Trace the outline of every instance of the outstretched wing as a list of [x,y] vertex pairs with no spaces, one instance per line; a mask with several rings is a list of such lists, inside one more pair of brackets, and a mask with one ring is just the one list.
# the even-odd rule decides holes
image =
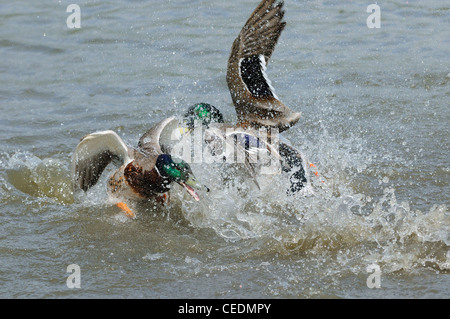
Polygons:
[[228,62],[227,79],[228,86],[236,109],[238,120],[242,126],[265,127],[277,127],[281,132],[295,124],[300,119],[300,113],[296,113],[291,110],[278,99],[265,71],[267,65],[282,31],[286,24],[283,20],[283,1],[276,4],[276,0],[263,0],[251,15],[235,40],[233,44]]
[[138,144],[138,148],[147,154],[152,155],[157,155],[165,153],[170,153],[173,145],[180,137],[177,135],[179,126],[178,120],[174,117],[170,117],[165,119],[158,123],[150,129],[145,133],[141,137]]
[[130,153],[128,148],[120,137],[113,131],[108,130],[94,133],[87,135],[81,139],[74,152],[72,160],[72,172],[73,184],[85,191],[96,184],[107,165],[113,162],[120,166],[131,162]]
[[263,55],[267,64],[271,56],[278,40],[282,32],[286,25],[286,22],[282,21],[284,14],[282,1],[275,5],[276,0],[263,0],[254,11],[251,15],[242,29],[238,37],[240,43],[239,52],[240,58],[247,58],[260,55]]

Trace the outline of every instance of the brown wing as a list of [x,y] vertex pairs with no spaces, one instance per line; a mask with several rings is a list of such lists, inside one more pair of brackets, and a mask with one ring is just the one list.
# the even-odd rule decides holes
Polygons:
[[300,113],[295,113],[282,103],[275,94],[272,85],[265,72],[267,64],[271,56],[282,31],[286,24],[283,20],[283,1],[276,4],[276,0],[263,0],[253,12],[233,44],[228,62],[227,79],[228,86],[235,106],[239,124],[245,126],[262,127],[277,127],[281,132],[295,124],[300,119]]

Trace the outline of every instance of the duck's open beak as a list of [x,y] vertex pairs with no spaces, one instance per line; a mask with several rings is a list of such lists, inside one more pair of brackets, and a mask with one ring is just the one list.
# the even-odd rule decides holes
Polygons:
[[207,192],[209,192],[209,188],[204,185],[199,184],[194,178],[190,176],[187,180],[183,182],[179,182],[195,200],[199,202],[200,198],[198,194],[195,189],[200,190],[204,190]]

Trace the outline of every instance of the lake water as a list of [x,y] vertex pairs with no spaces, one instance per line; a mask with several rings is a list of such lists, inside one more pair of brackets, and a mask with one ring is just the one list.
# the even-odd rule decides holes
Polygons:
[[[317,166],[318,177],[311,172],[311,192],[286,196],[282,179],[270,180],[259,191],[245,178],[225,176],[220,165],[193,164],[194,174],[212,189],[196,203],[179,187],[174,185],[171,203],[165,209],[155,209],[151,203],[136,206],[137,219],[129,221],[110,201],[105,191],[108,173],[84,196],[72,195],[70,171],[71,156],[82,135],[112,128],[128,143],[135,146],[141,134],[153,124],[169,116],[182,114],[191,104],[207,101],[222,110],[227,123],[237,120],[225,79],[227,61],[232,42],[259,1],[255,0],[205,1],[81,1],[81,29],[69,29],[66,22],[68,1],[2,1],[0,9],[0,298],[447,298],[450,294],[449,181],[450,173],[449,134],[450,112],[450,4],[445,1],[380,1],[381,28],[367,28],[369,1],[285,1],[285,27],[267,70],[278,97],[293,110],[303,114],[298,124],[281,134]],[[68,265],[79,265],[81,287],[70,289],[66,284]],[[377,277],[381,288],[370,288],[367,282]]]

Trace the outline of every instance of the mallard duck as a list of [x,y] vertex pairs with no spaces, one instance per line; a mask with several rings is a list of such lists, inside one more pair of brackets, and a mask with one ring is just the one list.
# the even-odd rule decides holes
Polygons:
[[[303,173],[297,172],[291,189],[297,190],[301,188],[306,178],[300,153],[290,146],[284,143],[280,144],[282,153],[278,153],[278,135],[271,137],[271,129],[276,128],[278,133],[283,132],[298,122],[301,114],[292,111],[278,99],[265,71],[268,62],[279,38],[286,24],[283,20],[283,1],[276,4],[276,0],[263,0],[253,12],[233,43],[228,61],[228,65],[226,78],[228,86],[237,115],[237,121],[235,125],[225,124],[221,112],[213,106],[207,103],[199,103],[190,107],[185,115],[185,124],[192,131],[195,119],[200,122],[206,130],[205,135],[205,141],[213,155],[222,154],[226,157],[223,148],[223,142],[231,143],[245,153],[245,165],[259,188],[256,178],[256,170],[251,158],[255,156],[255,151],[265,150],[282,164],[283,171],[291,171],[294,165],[301,164],[299,170],[303,170]],[[260,141],[257,130],[267,128],[267,139]],[[258,147],[250,147],[251,144]]]
[[[265,150],[277,160],[278,160],[282,171],[289,174],[290,185],[287,191],[290,194],[298,192],[306,186],[307,182],[307,173],[306,164],[301,153],[297,150],[286,140],[278,141],[277,145],[267,143],[267,140],[261,140],[259,136],[250,130],[243,130],[237,127],[224,123],[223,116],[220,110],[208,103],[198,103],[189,107],[184,116],[182,132],[192,132],[195,128],[195,124],[200,124],[204,130],[204,141],[213,156],[222,156],[223,161],[227,162],[226,143],[230,143],[238,147],[249,156],[246,156],[244,163],[256,185],[260,188],[256,178],[258,174],[254,163],[248,159],[252,156],[255,156],[256,149],[261,150]],[[255,146],[252,149],[251,145]]]
[[[291,184],[288,192],[295,193],[304,187],[307,183],[305,164],[300,152],[285,142],[279,142],[277,135],[273,141],[269,128],[276,128],[280,134],[297,123],[302,114],[294,112],[279,100],[265,71],[268,63],[280,36],[286,25],[283,20],[284,14],[283,3],[275,0],[262,0],[248,19],[233,43],[228,61],[226,80],[237,115],[237,121],[234,132],[229,125],[223,124],[223,117],[218,109],[209,104],[203,103],[192,106],[184,116],[189,119],[188,124],[192,124],[192,119],[199,119],[209,132],[204,137],[214,153],[218,149],[212,142],[217,136],[221,142],[226,137],[234,134],[234,138],[238,135],[244,136],[240,143],[247,153],[251,153],[248,147],[250,141],[268,151],[275,159],[279,159],[283,171],[291,174],[290,179]],[[249,131],[242,132],[242,129],[248,129],[257,130],[263,128],[269,129],[267,137],[270,143],[260,145],[260,139]],[[256,184],[256,174],[255,167],[246,161],[246,165]],[[236,144],[239,144],[239,139],[235,138]]]
[[[193,198],[198,201],[199,196],[195,189],[209,191],[207,187],[197,182],[188,163],[182,160],[173,157],[165,150],[165,146],[160,141],[168,138],[163,135],[173,130],[168,128],[173,122],[174,118],[169,118],[162,121],[149,130],[140,138],[137,148],[128,147],[120,137],[115,132],[110,130],[97,132],[87,135],[81,139],[74,152],[72,162],[72,172],[74,187],[86,191],[96,184],[105,168],[111,163],[115,164],[118,168],[111,176],[108,183],[108,191],[114,197],[120,199],[147,199],[164,200],[167,196],[173,182],[182,185]],[[129,217],[135,217],[134,213],[128,208],[126,204],[121,202],[118,206],[124,210]]]
[[[276,128],[281,132],[295,124],[300,119],[300,114],[292,111],[278,99],[265,70],[280,35],[286,24],[282,19],[284,15],[283,2],[275,4],[275,0],[263,0],[250,16],[233,44],[229,58],[226,79],[236,111],[238,121],[234,131],[228,132],[220,113],[213,114],[212,121],[224,125],[211,125],[209,135],[219,139],[233,135],[238,146],[242,146],[247,154],[251,154],[252,149],[247,147],[251,140],[260,149],[265,149],[280,159],[280,156],[271,144],[262,142],[249,132],[247,129]],[[82,139],[75,150],[73,160],[73,177],[75,186],[85,191],[96,184],[107,165],[114,162],[119,168],[111,177],[108,184],[110,193],[119,198],[159,198],[168,192],[172,183],[176,182],[183,186],[197,201],[199,197],[194,188],[207,190],[205,186],[200,186],[195,180],[188,164],[171,156],[169,148],[165,150],[160,141],[162,134],[177,132],[178,129],[170,130],[166,129],[169,123],[173,123],[173,117],[163,121],[144,134],[139,141],[137,149],[129,148],[114,131],[105,131],[89,134]],[[254,170],[250,164],[249,169],[254,177]],[[121,207],[129,211],[124,203]],[[204,113],[203,120],[208,115]]]

